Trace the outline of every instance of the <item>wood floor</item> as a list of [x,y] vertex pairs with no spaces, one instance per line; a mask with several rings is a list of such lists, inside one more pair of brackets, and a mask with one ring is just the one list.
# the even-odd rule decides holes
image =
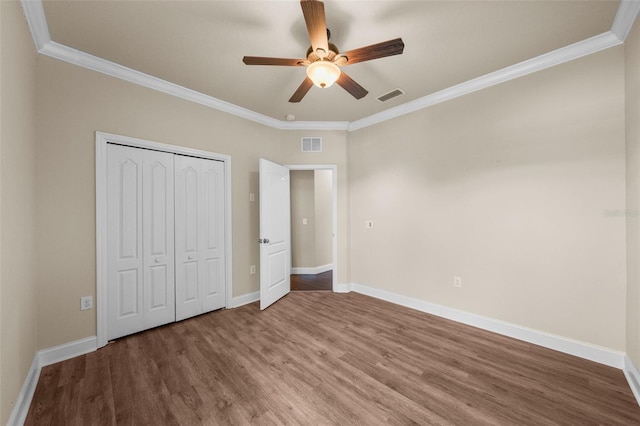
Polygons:
[[322,273],[313,275],[301,274],[295,274],[291,275],[291,291],[332,291],[333,270]]
[[640,410],[620,370],[605,366],[456,323],[354,293],[294,292],[261,313],[256,303],[230,310],[224,310],[123,338],[95,352],[43,368],[25,425],[316,425],[623,425],[640,424]]

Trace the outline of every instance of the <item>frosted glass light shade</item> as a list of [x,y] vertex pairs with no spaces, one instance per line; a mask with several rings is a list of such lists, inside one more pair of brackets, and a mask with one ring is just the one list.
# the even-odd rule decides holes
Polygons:
[[324,88],[329,87],[340,77],[341,71],[338,66],[331,62],[319,60],[313,63],[308,66],[306,71],[308,76],[317,87]]

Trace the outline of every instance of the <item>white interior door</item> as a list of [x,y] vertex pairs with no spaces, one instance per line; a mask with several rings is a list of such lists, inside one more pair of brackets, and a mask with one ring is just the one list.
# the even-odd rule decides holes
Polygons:
[[289,169],[280,165],[261,158],[259,164],[260,198],[260,310],[265,309],[279,299],[290,292],[291,247],[290,238],[290,188]]
[[176,319],[180,320],[224,307],[225,303],[226,276],[225,272],[224,227],[224,163],[211,160],[175,155],[175,221],[176,273]]
[[108,235],[108,274],[109,292],[108,309],[109,313],[108,338],[112,339],[171,322],[175,320],[174,283],[174,265],[173,172],[173,156],[169,154],[115,145],[108,145],[108,226],[110,231]]

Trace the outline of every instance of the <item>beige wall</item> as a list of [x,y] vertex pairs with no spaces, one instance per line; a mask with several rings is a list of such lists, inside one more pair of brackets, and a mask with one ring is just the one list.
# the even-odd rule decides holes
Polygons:
[[[314,191],[314,171],[310,170],[292,170],[290,173],[291,191],[291,222],[292,268],[316,267],[316,229]],[[303,224],[303,219],[307,219],[307,224]]]
[[332,233],[332,198],[333,174],[331,170],[314,170],[314,193],[315,215],[315,251],[316,255],[315,260],[315,266],[323,266],[332,264],[333,260],[332,244],[333,240]]
[[627,354],[637,367],[640,367],[640,223],[640,113],[640,23],[636,22],[625,44],[625,72],[626,128],[626,141],[627,205],[627,303],[626,334]]
[[[620,46],[352,133],[349,144],[351,211],[351,282],[362,284],[620,351],[625,349],[625,217],[606,217],[606,210],[625,210],[624,84],[624,51]],[[453,288],[453,276],[462,276],[463,288]],[[367,219],[375,221],[372,229],[364,228]]]
[[35,114],[36,98],[36,52],[20,4],[13,1],[1,1],[0,5],[1,75],[0,85],[1,89],[0,174],[0,227],[2,237],[0,241],[0,256],[2,264],[0,271],[0,424],[6,424],[34,356],[37,345],[36,320],[37,314],[36,299],[34,214],[36,208],[34,190],[34,151],[36,140],[36,118]]

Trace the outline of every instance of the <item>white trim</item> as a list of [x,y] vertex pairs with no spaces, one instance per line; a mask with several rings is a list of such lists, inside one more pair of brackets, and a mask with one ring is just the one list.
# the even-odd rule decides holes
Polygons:
[[260,291],[254,292],[239,296],[233,298],[231,306],[232,308],[236,308],[244,305],[259,301],[260,299]]
[[622,0],[620,4],[612,25],[611,31],[621,42],[625,41],[635,22],[640,11],[640,1],[636,0]]
[[339,267],[338,258],[338,240],[339,236],[338,231],[338,186],[337,165],[319,164],[321,165],[291,165],[285,166],[292,170],[332,170],[332,228],[333,232],[332,253],[332,267],[333,271],[332,278],[332,288],[335,293],[338,280],[338,271]]
[[18,426],[23,425],[29,410],[31,403],[40,375],[41,369],[46,366],[82,355],[95,351],[97,348],[97,339],[94,335],[86,338],[38,351],[35,355],[11,414],[7,424],[9,426]]
[[7,426],[22,426],[26,419],[31,403],[39,378],[41,370],[41,366],[39,364],[37,354],[33,359],[31,366],[28,372],[20,392],[17,398],[10,416],[7,423]]
[[107,344],[108,334],[107,326],[108,322],[106,301],[108,300],[107,285],[107,257],[107,224],[106,215],[107,195],[106,156],[107,143],[111,142],[132,147],[143,148],[221,161],[225,163],[225,200],[226,204],[225,213],[226,289],[225,307],[229,308],[233,305],[232,296],[233,289],[232,282],[232,198],[231,173],[231,156],[166,144],[130,137],[96,131],[95,143],[96,167],[96,296],[97,318],[97,346],[102,347]]
[[615,46],[623,42],[637,16],[640,6],[638,0],[623,0],[620,5],[611,30],[604,33],[491,73],[352,122],[338,121],[327,122],[317,121],[298,121],[290,122],[276,119],[149,75],[58,43],[51,40],[43,7],[42,0],[22,0],[23,8],[38,52],[44,55],[174,96],[281,130],[341,130],[354,131],[471,93]]
[[352,285],[349,283],[336,283],[338,284],[334,284],[333,292],[337,293],[348,293],[352,291]]
[[418,299],[355,283],[352,283],[352,291],[441,317],[534,344],[620,369],[624,368],[624,353],[607,348],[541,331],[459,310]]
[[347,121],[295,121],[291,122],[287,121],[280,121],[276,128],[283,130],[340,130],[344,131],[348,130],[349,124],[351,124]]
[[354,131],[394,118],[407,114],[465,95],[555,66],[620,44],[620,40],[610,31],[519,63],[431,94],[372,115],[350,123],[348,130]]
[[37,51],[40,52],[47,44],[51,42],[50,34],[43,6],[42,0],[21,0],[23,11],[26,18]]
[[624,367],[623,371],[634,396],[640,406],[640,372],[627,355],[625,355],[624,362]]
[[51,365],[63,361],[82,355],[95,351],[97,348],[97,337],[95,336],[85,338],[39,351],[37,355],[40,367]]
[[333,264],[324,265],[315,267],[291,267],[291,274],[305,274],[314,275],[326,272],[332,270]]

